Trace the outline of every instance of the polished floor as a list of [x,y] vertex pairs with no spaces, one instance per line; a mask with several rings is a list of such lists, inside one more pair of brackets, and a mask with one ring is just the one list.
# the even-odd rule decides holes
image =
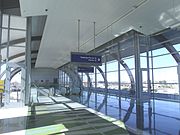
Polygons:
[[[180,133],[180,103],[178,102],[169,101],[163,100],[154,100],[152,99],[148,102],[144,102],[143,104],[144,120],[144,134],[161,135],[179,135]],[[136,133],[137,126],[136,121],[136,103],[129,98],[125,98],[121,97],[121,102],[119,102],[119,97],[113,96],[108,96],[107,99],[107,104],[102,105],[105,98],[105,94],[101,94],[91,93],[89,100],[89,102],[87,102],[88,94],[88,92],[84,91],[82,96],[81,97],[75,96],[71,96],[70,98],[75,101],[90,107],[103,113],[114,118],[124,121],[126,126],[133,129]],[[150,111],[149,109],[151,103],[152,110]],[[101,106],[100,110],[97,109]]]
[[124,135],[128,134],[126,128],[122,122],[113,118],[105,116],[104,114],[97,112],[92,109],[86,107],[86,106],[82,105],[62,96],[54,97],[39,96],[36,103],[32,104],[32,106],[28,107],[23,107],[7,109],[0,109],[0,115],[8,115],[6,116],[0,117],[0,134],[8,135],[12,134],[13,135],[17,134],[18,135],[52,135],[56,134],[63,135],[115,135],[124,134]]

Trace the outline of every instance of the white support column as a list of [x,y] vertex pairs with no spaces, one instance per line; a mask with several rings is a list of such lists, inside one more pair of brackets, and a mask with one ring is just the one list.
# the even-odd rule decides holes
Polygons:
[[26,54],[25,58],[26,58],[25,64],[26,62],[26,66],[25,81],[25,105],[28,105],[30,100],[31,88],[31,45],[32,29],[32,17],[27,17],[27,25],[26,40]]
[[6,73],[5,88],[5,106],[9,104],[10,102],[10,69],[8,64],[9,58],[9,49],[10,35],[10,15],[8,15],[8,27],[7,42],[7,46],[6,61]]

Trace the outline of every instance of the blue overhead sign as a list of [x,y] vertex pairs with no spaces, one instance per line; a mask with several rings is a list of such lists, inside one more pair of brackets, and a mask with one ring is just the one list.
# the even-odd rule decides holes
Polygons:
[[77,70],[78,72],[87,73],[94,73],[94,67],[78,67]]
[[102,65],[101,56],[97,55],[93,55],[82,53],[72,52],[71,55],[71,62],[81,64],[97,65]]

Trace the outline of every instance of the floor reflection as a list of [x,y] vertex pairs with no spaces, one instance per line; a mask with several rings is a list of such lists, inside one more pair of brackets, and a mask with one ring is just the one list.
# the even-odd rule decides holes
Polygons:
[[[142,130],[147,133],[152,134],[164,134],[168,135],[171,134],[175,135],[179,135],[180,127],[180,113],[179,104],[178,102],[174,102],[168,101],[144,98],[142,104],[141,108],[141,113],[143,113],[143,126]],[[96,105],[97,107],[101,106],[101,108],[99,111],[105,114],[105,109],[107,108],[107,115],[108,115],[117,119],[124,121],[127,126],[137,130],[137,125],[136,121],[137,113],[136,115],[137,107],[137,106],[135,98],[121,97],[121,102],[119,102],[119,97],[113,96],[107,96],[107,103],[108,104],[104,104],[104,100],[106,96],[104,94],[90,92],[92,93],[89,96],[88,92],[84,91],[82,96],[81,97],[73,96],[72,94],[71,99],[82,103],[83,104],[90,107],[94,109],[96,109]],[[86,102],[80,102],[82,101],[88,101],[88,103]],[[170,128],[169,125],[174,125]],[[96,94],[97,95],[97,99],[95,99]],[[105,107],[105,105],[107,105],[107,107]]]
[[[112,134],[115,135],[124,134],[128,134],[124,124],[120,121],[106,116],[78,103],[74,102],[71,100],[61,96],[55,97],[48,97],[50,102],[44,102],[47,97],[41,96],[39,96],[39,101],[43,101],[40,103],[35,103],[30,106],[28,110],[27,116],[23,116],[8,118],[4,118],[0,119],[0,124],[1,122],[0,129],[0,134],[13,134],[40,135],[62,134],[67,135],[108,135]],[[17,124],[20,123],[22,124]]]

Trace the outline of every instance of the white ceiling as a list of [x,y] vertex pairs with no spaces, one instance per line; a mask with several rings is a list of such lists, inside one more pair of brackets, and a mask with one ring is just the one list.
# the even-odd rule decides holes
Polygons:
[[[21,13],[24,17],[28,16],[47,15],[47,19],[41,43],[36,63],[36,67],[48,67],[57,68],[61,66],[70,61],[70,51],[77,51],[77,37],[78,33],[77,28],[77,22],[79,18],[81,21],[80,40],[81,46],[80,51],[87,52],[93,49],[93,40],[88,40],[93,37],[93,22],[96,22],[96,34],[98,33],[108,26],[113,25],[109,27],[104,31],[96,37],[96,47],[101,45],[106,42],[112,39],[117,34],[119,35],[131,29],[134,29],[148,35],[157,32],[166,28],[172,25],[180,22],[180,0],[25,0],[20,0],[21,9]],[[138,5],[142,5],[141,6],[137,8]]]

